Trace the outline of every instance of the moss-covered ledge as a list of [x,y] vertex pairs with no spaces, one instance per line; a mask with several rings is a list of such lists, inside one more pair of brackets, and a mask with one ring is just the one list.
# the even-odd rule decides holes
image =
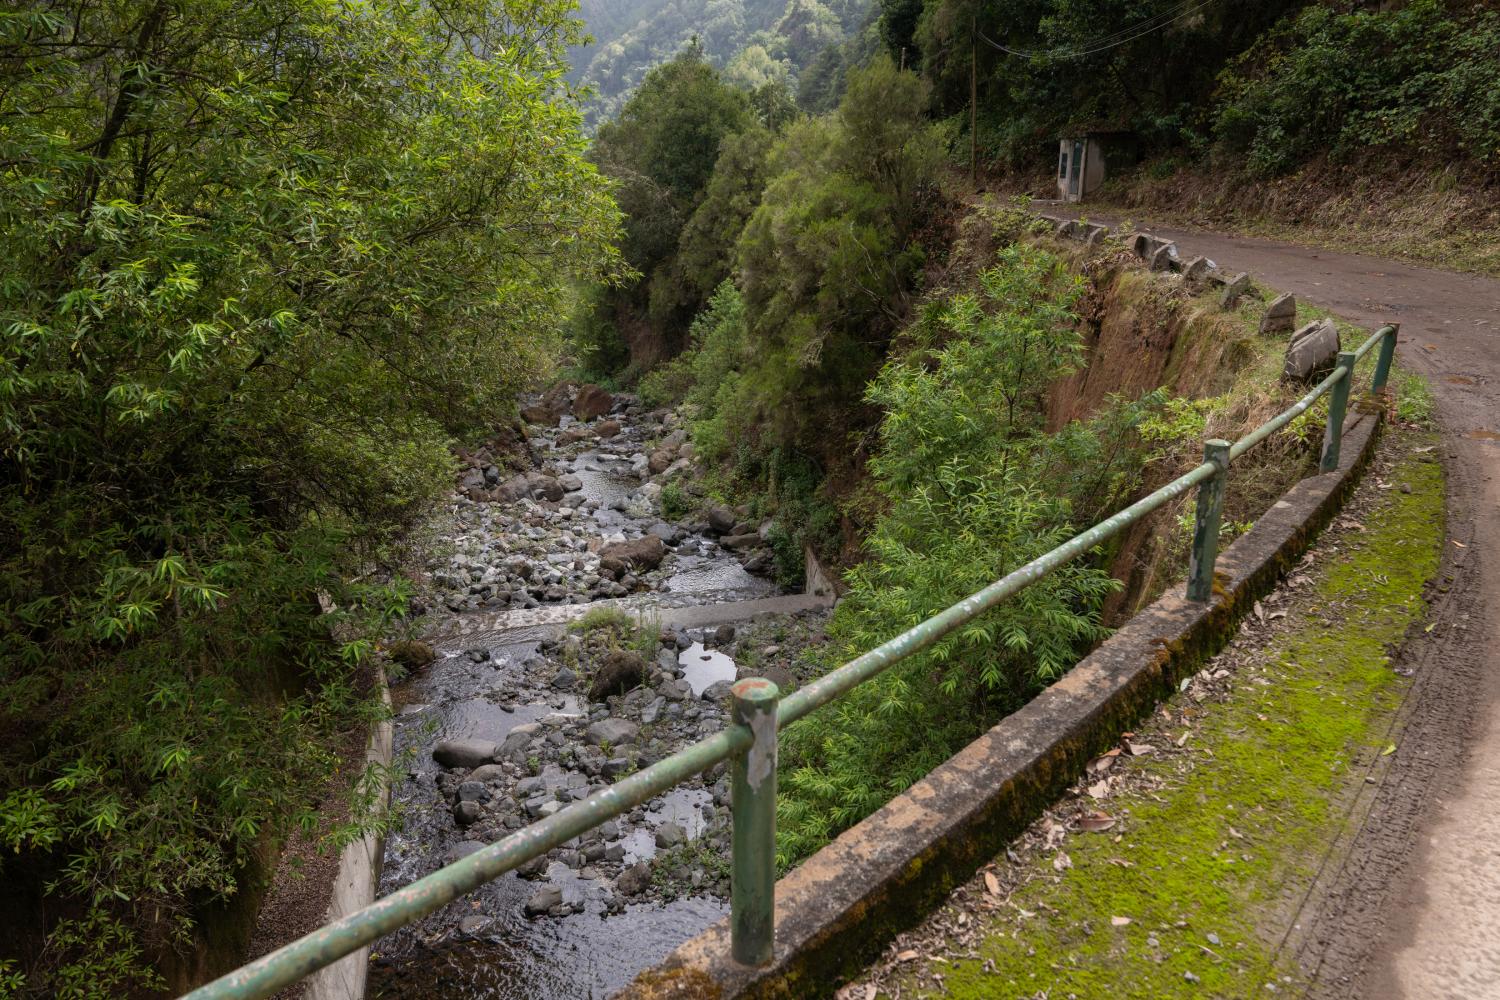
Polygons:
[[776,959],[764,969],[742,967],[730,959],[728,922],[722,921],[678,948],[660,965],[643,973],[617,996],[634,1000],[759,997],[804,998],[831,994],[839,982],[861,969],[897,933],[915,922],[1022,830],[1049,801],[1076,779],[1087,761],[1110,746],[1205,658],[1221,647],[1244,612],[1294,563],[1335,513],[1367,463],[1381,427],[1380,413],[1367,409],[1350,417],[1339,470],[1300,481],[1219,558],[1214,601],[1202,605],[1187,601],[1180,586],[1140,612],[1068,674],[874,814],[846,832],[776,884]]

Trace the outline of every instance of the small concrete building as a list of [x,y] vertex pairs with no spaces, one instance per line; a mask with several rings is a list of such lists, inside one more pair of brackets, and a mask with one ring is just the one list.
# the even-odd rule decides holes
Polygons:
[[1113,130],[1080,129],[1060,137],[1057,177],[1058,199],[1065,202],[1079,202],[1102,185],[1109,173],[1135,164],[1139,157],[1137,140],[1133,133]]

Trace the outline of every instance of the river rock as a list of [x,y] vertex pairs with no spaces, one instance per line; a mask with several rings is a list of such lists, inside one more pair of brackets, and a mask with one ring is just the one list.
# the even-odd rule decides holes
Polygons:
[[562,483],[556,478],[539,473],[534,473],[527,477],[532,492],[537,498],[555,502],[563,499],[566,491]]
[[464,840],[451,845],[443,855],[443,861],[445,865],[452,864],[485,847],[484,843],[472,840]]
[[588,695],[592,702],[601,702],[611,695],[621,694],[645,682],[647,665],[644,659],[636,652],[629,650],[615,650],[608,654],[596,672],[590,685]]
[[1296,314],[1296,300],[1292,294],[1288,293],[1275,298],[1267,308],[1260,326],[1260,333],[1288,332],[1294,329]]
[[562,890],[558,887],[549,885],[541,888],[527,901],[524,908],[526,915],[530,917],[536,917],[546,914],[553,908],[561,904],[563,899]]
[[433,760],[443,767],[464,768],[473,768],[492,761],[499,748],[494,742],[480,739],[443,740],[433,749]]
[[571,669],[565,666],[560,668],[554,676],[551,682],[551,686],[555,689],[564,691],[572,689],[576,683],[577,679],[576,673]]
[[674,822],[663,823],[656,831],[655,836],[656,846],[661,849],[669,849],[687,841],[686,833],[680,825]]
[[600,564],[602,568],[605,564],[605,560],[611,560],[631,567],[636,570],[649,570],[659,565],[666,556],[666,545],[661,538],[655,535],[648,534],[640,538],[606,545],[600,552]]
[[651,868],[646,862],[638,862],[637,864],[623,871],[616,879],[615,885],[618,892],[625,896],[635,896],[645,891],[651,885]]
[[758,533],[752,531],[748,533],[726,535],[720,539],[720,544],[726,548],[733,550],[742,550],[752,548],[760,544],[761,539]]
[[734,640],[736,636],[736,630],[734,625],[725,623],[718,626],[715,631],[713,637],[714,643],[719,646],[726,646]]
[[478,821],[482,815],[481,805],[474,801],[460,801],[453,809],[454,821],[461,826],[468,826]]
[[596,432],[597,436],[601,439],[609,439],[614,437],[621,433],[622,428],[619,422],[614,420],[604,420],[597,425]]
[[506,779],[507,771],[503,766],[498,764],[486,764],[472,770],[465,780],[479,782],[489,782]]
[[457,792],[457,797],[460,802],[487,802],[490,798],[490,793],[482,781],[466,780],[459,785]]
[[614,405],[614,399],[612,395],[597,385],[589,384],[580,388],[573,402],[572,411],[574,417],[582,421],[593,420],[608,413]]
[[535,736],[543,730],[539,723],[525,723],[514,727],[507,734],[504,741],[497,750],[496,756],[507,756],[518,751],[524,750]]
[[431,646],[423,642],[412,640],[402,640],[391,644],[387,649],[387,654],[392,661],[409,670],[414,670],[427,665],[435,659],[436,655]]
[[640,729],[635,723],[621,718],[607,718],[591,724],[586,730],[586,743],[597,746],[607,743],[615,747],[634,742]]
[[682,528],[663,522],[659,522],[652,525],[649,529],[649,533],[662,539],[668,545],[676,544],[683,536]]
[[665,449],[658,449],[650,454],[647,464],[648,471],[653,475],[665,472],[672,463],[675,457],[674,453]]
[[721,680],[708,685],[704,690],[702,696],[703,700],[717,703],[725,700],[730,697],[732,682],[728,680]]
[[706,511],[706,517],[710,530],[721,535],[730,533],[736,522],[736,517],[734,513],[725,507],[713,506]]

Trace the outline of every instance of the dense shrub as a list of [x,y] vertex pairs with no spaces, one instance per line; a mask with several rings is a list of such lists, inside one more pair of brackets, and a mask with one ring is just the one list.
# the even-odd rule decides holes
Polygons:
[[[1075,522],[1074,498],[1092,507],[1112,506],[1134,490],[1142,452],[1134,428],[1153,405],[1118,406],[1091,426],[1075,425],[1058,434],[1045,433],[1042,397],[1049,385],[1081,363],[1080,340],[1070,311],[1078,286],[1057,258],[1034,248],[1013,245],[981,279],[979,293],[958,295],[937,304],[912,328],[912,348],[887,363],[867,393],[883,410],[879,449],[869,466],[887,506],[866,542],[868,558],[846,576],[849,591],[833,615],[825,667],[856,656],[930,617],[1066,540]],[[1083,561],[1051,574],[927,651],[904,661],[788,731],[780,812],[779,861],[793,863],[906,788],[1009,709],[1069,668],[1083,649],[1103,635],[1097,613],[1102,599],[1118,585],[1102,570]],[[1103,455],[1086,481],[1077,476],[1075,463]]]
[[[368,568],[447,484],[449,439],[494,427],[513,411],[514,393],[547,363],[569,281],[598,279],[609,265],[617,218],[604,184],[584,158],[577,110],[556,88],[563,46],[578,35],[565,3],[431,5],[202,2],[188,5],[132,1],[21,6],[0,14],[0,625],[0,842],[5,849],[0,937],[37,995],[120,996],[155,979],[142,960],[184,941],[196,906],[233,894],[251,848],[285,828],[329,769],[328,736],[358,722],[356,670],[370,649],[354,618],[378,622],[399,608],[401,592],[360,592],[341,581]],[[51,934],[47,950],[13,953],[41,930]],[[322,616],[320,597],[342,610]]]
[[1455,159],[1475,161],[1494,174],[1500,166],[1500,12],[1475,7],[1461,12],[1438,0],[1414,0],[1390,10],[1341,12],[1319,5],[1311,6],[1263,38],[1224,72],[1213,131],[1223,151],[1245,157],[1248,168],[1259,174],[1281,174],[1323,151],[1343,160],[1377,149],[1439,155],[1443,163]]

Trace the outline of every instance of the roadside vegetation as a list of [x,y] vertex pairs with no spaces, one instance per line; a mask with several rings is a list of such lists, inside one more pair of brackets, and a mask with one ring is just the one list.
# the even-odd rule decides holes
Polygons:
[[[1242,635],[1125,741],[1126,752],[1096,760],[1078,787],[954,898],[967,914],[956,923],[951,912],[900,944],[877,974],[883,997],[991,997],[997,987],[1023,994],[1147,997],[1245,997],[1299,992],[1298,974],[1279,937],[1301,897],[1312,890],[1331,841],[1338,850],[1349,812],[1365,783],[1399,748],[1391,728],[1410,683],[1391,654],[1423,621],[1427,583],[1436,575],[1445,539],[1443,474],[1430,432],[1396,429],[1362,490],[1282,591],[1264,601]],[[938,925],[964,939],[954,947]]]
[[387,573],[404,532],[450,484],[449,443],[511,422],[516,391],[547,370],[569,281],[602,279],[613,267],[617,211],[585,151],[577,108],[550,82],[578,30],[566,3],[329,6],[296,2],[177,5],[144,2],[25,5],[0,16],[0,562],[0,933],[5,991],[25,996],[114,997],[184,986],[205,908],[255,894],[268,847],[296,824],[313,825],[311,796],[337,765],[328,747],[372,714],[370,656],[386,624],[405,613],[405,588]]

